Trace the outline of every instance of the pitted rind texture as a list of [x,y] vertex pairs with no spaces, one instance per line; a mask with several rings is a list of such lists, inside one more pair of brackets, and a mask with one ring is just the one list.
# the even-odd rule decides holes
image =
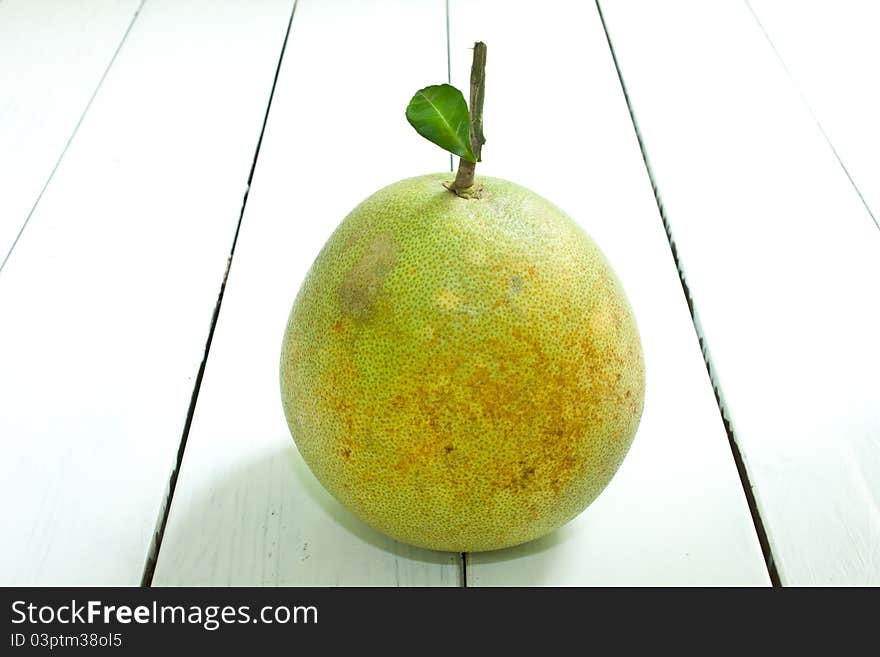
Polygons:
[[299,452],[321,483],[360,519],[404,543],[445,551],[484,551],[520,544],[556,529],[585,509],[607,485],[628,451],[642,414],[645,369],[636,323],[620,283],[597,246],[568,216],[543,198],[508,181],[481,176],[482,198],[463,200],[443,188],[451,173],[413,177],[382,189],[355,208],[332,235],[314,263],[292,307],[281,350],[281,387],[284,410]]

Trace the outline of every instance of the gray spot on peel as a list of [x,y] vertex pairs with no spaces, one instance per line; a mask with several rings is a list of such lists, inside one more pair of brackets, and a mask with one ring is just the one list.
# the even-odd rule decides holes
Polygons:
[[375,299],[388,275],[397,262],[397,246],[391,234],[384,233],[374,238],[358,261],[346,273],[340,286],[339,295],[340,308],[343,315],[358,319],[365,319],[372,311]]
[[522,291],[524,284],[523,278],[517,275],[512,275],[509,280],[509,295],[513,295],[517,294]]

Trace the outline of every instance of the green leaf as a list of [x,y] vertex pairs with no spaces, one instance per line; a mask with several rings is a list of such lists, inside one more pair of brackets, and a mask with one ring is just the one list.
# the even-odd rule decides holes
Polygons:
[[466,102],[461,91],[447,84],[429,86],[416,92],[406,110],[406,118],[419,134],[446,150],[468,161],[475,162],[477,159],[472,149],[470,139],[470,118]]

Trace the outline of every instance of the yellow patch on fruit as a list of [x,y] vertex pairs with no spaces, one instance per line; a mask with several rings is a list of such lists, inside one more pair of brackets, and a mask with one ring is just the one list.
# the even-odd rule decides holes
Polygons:
[[360,204],[338,227],[315,261],[293,305],[281,349],[281,390],[285,414],[299,451],[317,478],[338,500],[368,524],[405,543],[445,551],[483,551],[521,544],[558,528],[586,508],[607,485],[629,449],[640,420],[644,395],[644,364],[637,326],[621,285],[598,247],[568,216],[540,196],[505,180],[479,176],[481,198],[461,199],[442,186],[452,178],[447,172],[407,179],[384,188]]

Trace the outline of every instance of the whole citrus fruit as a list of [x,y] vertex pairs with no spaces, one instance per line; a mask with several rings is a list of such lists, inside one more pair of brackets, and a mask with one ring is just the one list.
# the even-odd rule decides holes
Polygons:
[[598,247],[566,214],[535,193],[504,180],[478,176],[479,197],[463,199],[444,188],[450,173],[409,178],[384,188],[360,204],[339,226],[317,257],[293,305],[282,344],[281,387],[285,415],[301,455],[322,484],[360,519],[404,543],[446,551],[481,551],[516,545],[552,531],[582,511],[607,485],[626,454],[640,421],[644,392],[643,356],[636,324],[621,285]]

